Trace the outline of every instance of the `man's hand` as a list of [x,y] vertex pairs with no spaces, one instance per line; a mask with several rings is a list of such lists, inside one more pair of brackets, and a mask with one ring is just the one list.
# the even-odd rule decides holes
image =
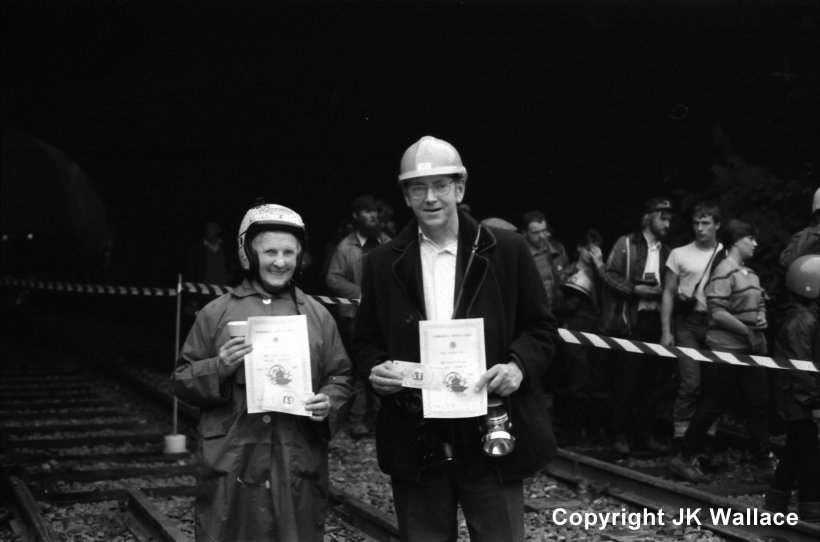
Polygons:
[[370,382],[376,392],[382,395],[387,395],[395,393],[402,389],[402,375],[394,369],[392,360],[387,360],[381,364],[373,367],[369,379]]
[[328,416],[330,409],[330,402],[329,397],[325,394],[321,393],[315,395],[307,400],[305,404],[305,410],[311,414],[311,420],[318,422],[324,421]]
[[662,288],[659,284],[652,286],[645,284],[639,284],[634,287],[634,293],[639,297],[643,299],[649,299],[656,298],[660,296],[662,292]]
[[505,364],[499,364],[492,367],[480,378],[475,387],[475,392],[479,392],[486,386],[488,394],[495,394],[504,397],[508,396],[519,389],[523,379],[523,373],[515,362],[509,362]]
[[220,382],[222,382],[235,372],[242,363],[245,355],[249,354],[252,350],[252,345],[245,343],[245,337],[234,337],[221,346],[219,352],[217,366],[217,370]]
[[675,341],[674,334],[668,331],[663,331],[660,344],[665,347],[671,347],[675,346]]

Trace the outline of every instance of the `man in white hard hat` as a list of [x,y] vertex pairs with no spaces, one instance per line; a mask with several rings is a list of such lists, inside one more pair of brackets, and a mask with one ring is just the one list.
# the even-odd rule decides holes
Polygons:
[[820,255],[820,187],[814,193],[812,205],[812,213],[814,217],[815,224],[807,227],[793,235],[788,245],[783,251],[780,256],[780,263],[784,268],[788,268],[793,261],[799,257],[805,255]]
[[[467,172],[456,149],[447,142],[427,135],[409,147],[400,162],[399,186],[415,218],[391,242],[372,251],[365,265],[361,303],[354,327],[353,354],[356,370],[382,398],[376,429],[377,449],[380,468],[390,476],[402,541],[454,540],[458,538],[457,509],[461,505],[472,540],[524,540],[522,480],[540,470],[556,453],[540,379],[552,358],[557,338],[555,326],[539,276],[523,238],[514,232],[483,226],[456,208],[466,192]],[[397,371],[393,361],[420,362],[419,321],[483,318],[487,372],[472,386],[475,392],[500,396],[506,404],[517,443],[510,454],[494,458],[484,453],[478,418],[426,418],[419,390],[402,386],[402,374]]]

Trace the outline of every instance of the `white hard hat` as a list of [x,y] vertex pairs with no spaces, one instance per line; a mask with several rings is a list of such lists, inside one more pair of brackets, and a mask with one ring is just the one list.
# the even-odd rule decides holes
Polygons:
[[267,230],[278,230],[290,232],[295,235],[300,242],[304,243],[306,229],[303,221],[299,214],[289,208],[275,204],[264,204],[249,209],[241,222],[238,235],[238,253],[242,268],[247,271],[250,267],[249,254],[249,245],[256,233]]
[[408,148],[401,159],[398,180],[400,182],[413,178],[440,175],[456,175],[464,182],[467,178],[467,171],[457,150],[449,142],[430,136],[424,136]]

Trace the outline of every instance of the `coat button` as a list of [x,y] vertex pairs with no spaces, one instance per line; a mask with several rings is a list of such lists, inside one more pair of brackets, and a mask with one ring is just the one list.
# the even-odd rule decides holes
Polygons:
[[267,414],[263,416],[262,419],[264,423],[269,423],[271,422],[271,418],[269,414],[268,416]]

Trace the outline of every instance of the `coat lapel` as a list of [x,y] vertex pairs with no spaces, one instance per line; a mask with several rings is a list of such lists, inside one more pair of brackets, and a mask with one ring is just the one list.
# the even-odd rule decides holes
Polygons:
[[421,319],[426,319],[426,312],[421,274],[420,250],[417,231],[418,227],[414,220],[401,232],[394,241],[394,250],[401,252],[393,264],[393,273],[400,286],[405,292],[421,315]]
[[[495,245],[495,238],[489,229],[482,226],[476,244],[476,236],[479,232],[479,225],[475,221],[460,213],[459,248],[460,255],[459,262],[461,267],[458,275],[462,278],[456,286],[456,299],[459,299],[459,289],[462,289],[460,300],[454,311],[454,318],[466,318],[486,278],[489,267],[489,260],[485,253]],[[475,243],[475,254],[470,264],[470,256]]]

